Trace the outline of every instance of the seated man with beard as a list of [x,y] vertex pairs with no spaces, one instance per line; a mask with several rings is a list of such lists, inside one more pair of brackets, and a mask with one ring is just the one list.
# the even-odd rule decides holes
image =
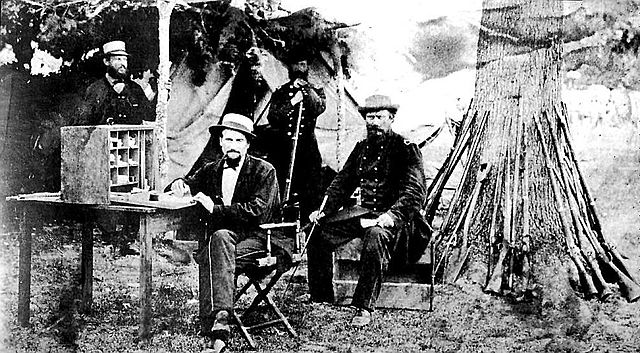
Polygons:
[[[360,256],[361,263],[358,282],[353,295],[352,305],[358,310],[350,323],[354,326],[363,326],[369,324],[381,289],[383,277],[390,267],[401,268],[418,260],[426,248],[430,234],[423,226],[425,222],[420,210],[426,198],[426,188],[421,151],[417,146],[390,129],[398,107],[386,96],[374,95],[366,99],[365,106],[358,108],[366,122],[367,137],[357,143],[346,162],[325,193],[326,201],[324,209],[312,212],[309,218],[315,223],[328,214],[320,223],[320,232],[310,235],[308,254],[308,277],[311,300],[318,302],[333,302],[334,296],[332,282],[332,251],[339,246],[355,238],[361,238],[363,244]],[[360,188],[361,205],[349,206],[351,196],[356,188]]]
[[[230,339],[230,324],[235,288],[234,275],[257,270],[256,261],[263,256],[267,240],[266,232],[260,228],[261,224],[279,220],[280,204],[278,184],[274,167],[266,161],[247,154],[251,141],[254,137],[252,119],[239,114],[229,113],[224,116],[222,122],[214,127],[222,152],[222,158],[207,164],[191,175],[173,182],[170,189],[178,196],[193,195],[193,199],[201,205],[202,218],[207,232],[199,237],[199,248],[195,258],[199,266],[199,294],[201,333],[206,339],[204,352],[219,352],[224,350]],[[281,232],[274,232],[272,236],[273,254],[284,267],[290,261],[294,241]]]

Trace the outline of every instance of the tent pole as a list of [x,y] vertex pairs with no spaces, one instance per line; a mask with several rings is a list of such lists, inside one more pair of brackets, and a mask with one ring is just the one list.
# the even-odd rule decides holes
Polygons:
[[336,89],[337,97],[336,117],[337,121],[336,144],[336,161],[339,170],[342,166],[342,160],[341,156],[343,128],[343,121],[345,114],[345,98],[344,79],[343,70],[341,62],[341,50],[337,42],[334,42],[331,53],[335,71],[337,87]]

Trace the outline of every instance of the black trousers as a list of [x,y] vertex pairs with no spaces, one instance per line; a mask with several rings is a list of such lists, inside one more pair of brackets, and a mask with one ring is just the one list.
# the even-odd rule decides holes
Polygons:
[[377,299],[380,293],[383,276],[388,269],[391,251],[395,246],[399,233],[393,228],[384,228],[377,226],[366,228],[361,228],[359,217],[323,225],[318,233],[311,235],[308,248],[308,277],[311,300],[315,301],[334,302],[334,297],[332,281],[333,275],[332,252],[339,246],[355,238],[361,238],[363,247],[361,251],[359,277],[352,301],[352,306],[373,310]]
[[[210,333],[215,324],[227,325],[227,322],[220,323],[216,321],[216,314],[222,310],[230,312],[233,308],[235,291],[235,279],[238,274],[262,272],[267,275],[271,270],[258,269],[256,263],[257,259],[265,256],[266,240],[257,237],[239,238],[239,235],[230,230],[222,229],[214,232],[201,239],[195,259],[199,266],[199,313],[201,325],[201,334],[206,335]],[[272,243],[272,255],[277,257],[279,262],[287,261],[288,256],[285,251]]]

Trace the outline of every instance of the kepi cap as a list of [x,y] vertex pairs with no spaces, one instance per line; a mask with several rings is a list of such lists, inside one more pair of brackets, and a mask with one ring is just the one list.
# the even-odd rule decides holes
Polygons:
[[129,55],[126,51],[126,46],[124,42],[122,41],[112,41],[105,43],[103,46],[103,54],[105,57],[109,56],[113,56],[120,55],[129,56]]

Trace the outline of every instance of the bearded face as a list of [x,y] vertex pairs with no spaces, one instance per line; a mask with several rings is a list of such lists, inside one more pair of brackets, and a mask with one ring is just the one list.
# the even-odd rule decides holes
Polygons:
[[221,149],[226,158],[233,161],[239,161],[242,157],[246,155],[250,144],[245,134],[231,129],[226,129],[221,132],[220,143]]
[[115,79],[125,79],[129,77],[128,64],[128,60],[127,56],[123,55],[114,55],[104,59],[104,62],[107,67],[107,71],[108,75]]
[[378,138],[386,134],[391,130],[391,126],[393,122],[394,115],[387,110],[384,109],[379,111],[369,112],[365,115],[365,119],[367,131],[367,136],[370,138]]
[[308,81],[308,64],[306,60],[302,60],[291,65],[289,72],[289,76],[290,80],[301,79],[307,81]]
[[254,85],[254,86],[259,87],[261,86],[266,82],[262,73],[264,68],[260,65],[255,64],[257,65],[251,65],[249,73],[251,78]]

